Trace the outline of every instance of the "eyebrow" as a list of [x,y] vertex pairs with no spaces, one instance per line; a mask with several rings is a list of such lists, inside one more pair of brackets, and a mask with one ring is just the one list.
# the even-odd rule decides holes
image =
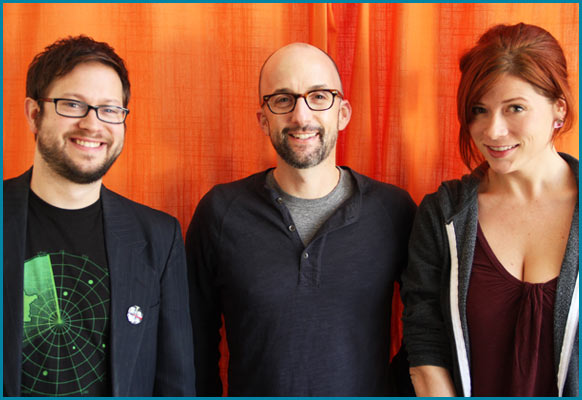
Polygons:
[[[516,97],[508,99],[501,101],[502,104],[505,104],[517,101],[522,101],[528,103],[528,101],[526,98],[518,96],[519,97]],[[479,101],[477,102],[476,102],[472,105],[478,106],[485,105],[483,102]]]
[[[71,92],[65,92],[58,97],[60,98],[64,98],[81,99],[78,101],[86,102],[87,99],[82,95],[77,93]],[[123,102],[118,99],[112,98],[106,98],[99,101],[98,102],[98,103],[105,104],[114,103],[118,103],[123,104],[121,103]]]
[[[321,84],[317,85],[313,85],[308,88],[307,91],[311,91],[321,89],[326,89],[333,90],[328,87],[328,85]],[[281,88],[274,91],[273,94],[285,93],[287,94],[291,93],[295,93],[295,92],[288,88]]]
[[527,99],[523,97],[517,96],[519,97],[512,98],[502,101],[502,103],[508,103],[521,100],[527,102]]

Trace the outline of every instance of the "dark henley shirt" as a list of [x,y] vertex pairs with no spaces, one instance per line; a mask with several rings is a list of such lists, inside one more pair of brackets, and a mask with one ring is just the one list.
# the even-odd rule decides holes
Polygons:
[[356,180],[356,190],[322,226],[307,246],[303,245],[289,212],[277,192],[266,185],[267,170],[235,182],[215,186],[200,201],[186,235],[186,246],[191,293],[190,298],[194,335],[197,393],[201,396],[220,396],[222,389],[218,370],[221,313],[224,317],[229,353],[228,383],[230,396],[373,396],[394,394],[388,380],[391,304],[393,288],[407,262],[407,245],[416,206],[407,192],[394,186],[373,180],[344,167]]

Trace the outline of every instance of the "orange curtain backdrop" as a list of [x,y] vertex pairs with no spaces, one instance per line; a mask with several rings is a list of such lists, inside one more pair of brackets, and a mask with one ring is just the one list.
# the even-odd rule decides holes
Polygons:
[[[35,54],[58,38],[82,33],[111,44],[127,62],[132,86],[125,150],[105,179],[105,185],[123,195],[176,216],[185,231],[198,201],[213,185],[238,179],[276,164],[270,141],[259,130],[255,115],[259,105],[257,89],[258,72],[265,58],[278,47],[293,41],[309,42],[329,52],[336,60],[354,111],[351,123],[338,140],[338,164],[347,165],[374,178],[406,188],[417,203],[444,180],[455,178],[467,172],[460,160],[457,143],[458,126],[455,102],[459,55],[493,24],[525,22],[539,25],[552,32],[565,50],[578,111],[579,41],[579,4],[317,4],[3,4],[3,101],[3,176],[8,179],[25,171],[32,163],[35,142],[25,123],[23,108],[26,69]],[[571,132],[557,142],[558,149],[578,157],[578,121]],[[395,300],[393,321],[394,351],[400,343],[400,303]]]

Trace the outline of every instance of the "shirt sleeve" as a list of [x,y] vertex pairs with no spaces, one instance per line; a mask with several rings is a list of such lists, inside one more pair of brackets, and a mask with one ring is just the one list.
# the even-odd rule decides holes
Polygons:
[[185,241],[188,270],[188,282],[190,293],[190,305],[193,335],[196,373],[196,390],[198,396],[222,396],[222,385],[219,372],[219,366],[220,354],[219,350],[221,321],[221,310],[219,294],[215,284],[215,280],[217,257],[216,249],[219,238],[219,226],[217,214],[213,209],[212,198],[211,192],[202,198],[197,207],[187,232]]
[[417,206],[408,193],[407,192],[401,203],[400,208],[397,213],[400,219],[399,224],[399,230],[401,233],[401,237],[399,240],[400,245],[403,250],[402,253],[402,258],[399,264],[399,273],[397,279],[398,284],[402,287],[402,275],[407,267],[408,261],[408,254],[407,247],[411,233],[412,228],[417,209]]

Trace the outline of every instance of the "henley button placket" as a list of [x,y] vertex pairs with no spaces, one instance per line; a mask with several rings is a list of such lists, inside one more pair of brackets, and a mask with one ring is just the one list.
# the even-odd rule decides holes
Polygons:
[[311,257],[309,252],[306,250],[301,253],[299,264],[299,285],[305,287],[318,287],[319,271],[319,267],[316,262],[314,265],[313,261],[317,261]]

